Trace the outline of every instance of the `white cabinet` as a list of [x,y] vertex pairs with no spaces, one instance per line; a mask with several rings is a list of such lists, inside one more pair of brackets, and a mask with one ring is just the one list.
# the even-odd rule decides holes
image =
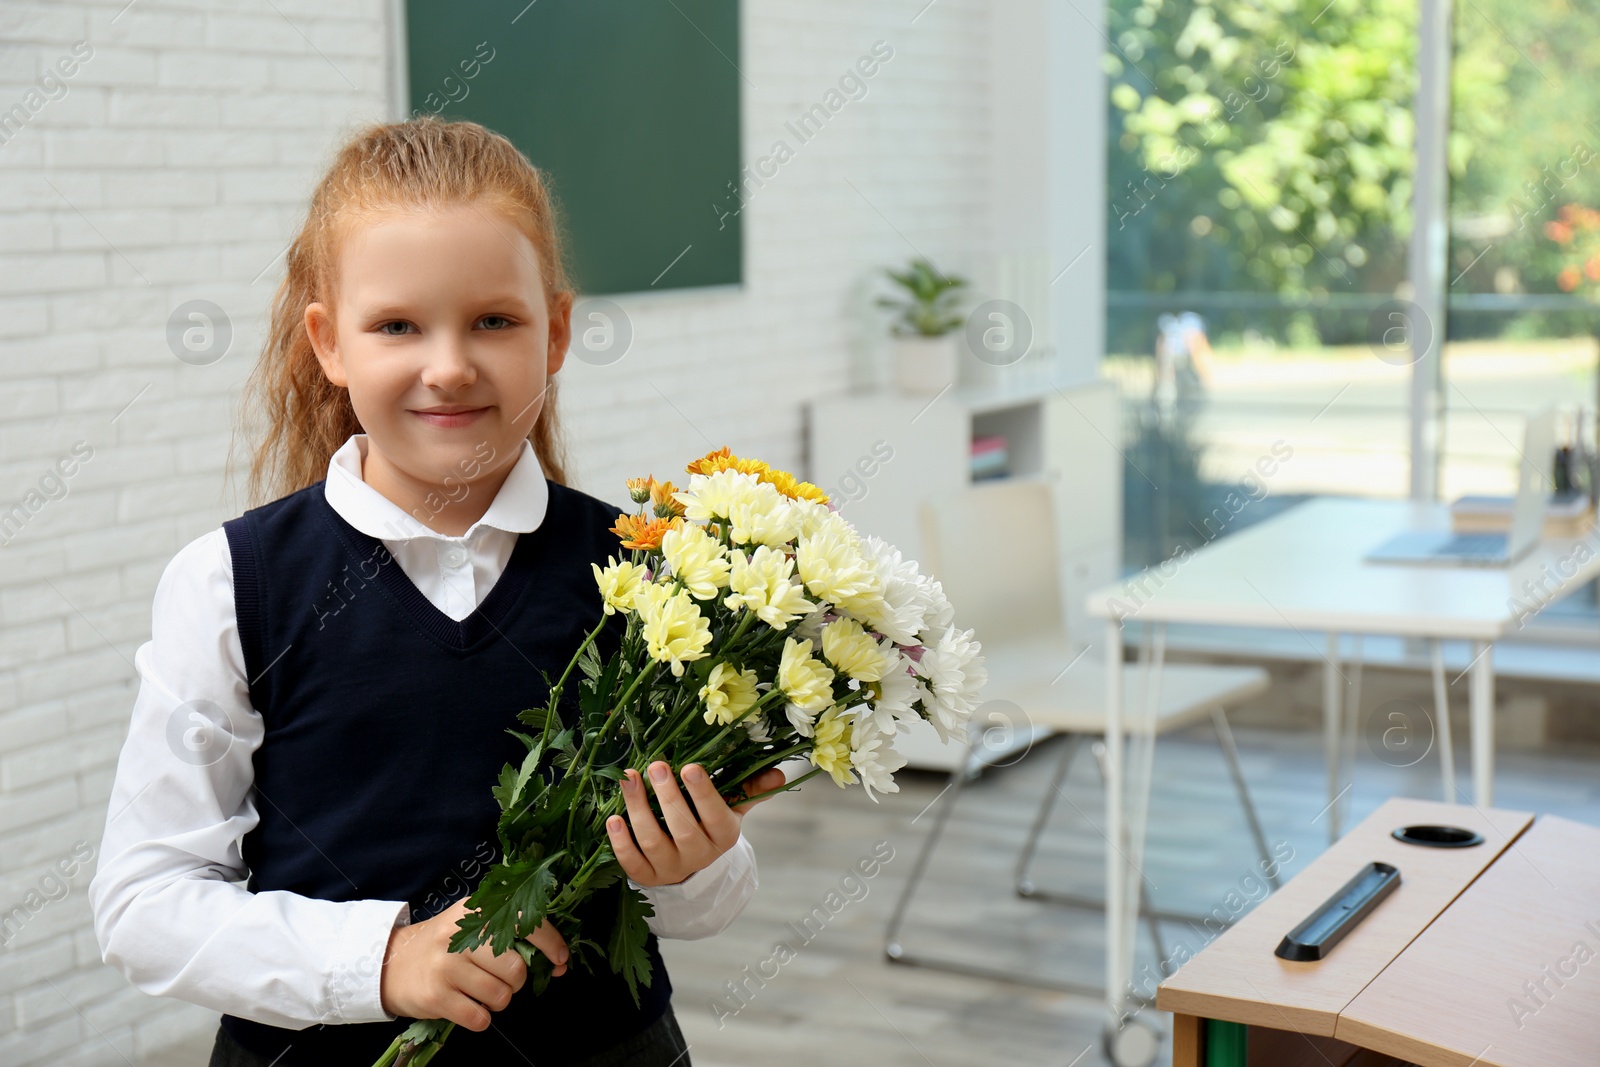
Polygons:
[[[809,479],[822,487],[857,528],[898,545],[910,558],[925,559],[918,515],[920,505],[950,506],[956,491],[972,483],[971,447],[974,438],[1004,437],[1011,477],[1045,478],[1053,484],[1058,511],[1063,595],[1070,637],[1080,648],[1092,632],[1083,604],[1087,591],[1116,579],[1120,562],[1123,466],[1119,398],[1112,384],[1098,380],[1059,388],[1046,381],[996,390],[951,389],[935,398],[880,392],[817,400],[810,406],[808,428]],[[940,744],[930,726],[897,738],[896,746],[915,767],[950,769],[960,754]]]

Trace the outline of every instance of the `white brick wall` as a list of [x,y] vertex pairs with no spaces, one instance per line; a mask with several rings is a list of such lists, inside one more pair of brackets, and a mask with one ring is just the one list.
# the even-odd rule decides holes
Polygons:
[[[78,840],[98,846],[114,764],[135,692],[134,649],[149,636],[151,595],[163,567],[180,546],[240,511],[242,476],[224,484],[236,394],[255,358],[281,255],[327,153],[351,125],[390,114],[387,0],[6,0],[0,7],[0,121],[79,40],[94,53],[0,148],[0,513],[12,506],[80,439],[94,449],[60,499],[46,504],[0,552],[0,914],[7,913]],[[745,284],[740,290],[652,293],[618,299],[632,319],[634,343],[623,361],[601,369],[571,359],[563,373],[562,408],[580,485],[615,501],[628,474],[671,475],[683,460],[721,443],[786,465],[803,466],[803,401],[874,375],[873,332],[860,313],[875,268],[923,251],[953,269],[970,269],[987,242],[988,16],[985,0],[940,0],[911,24],[926,0],[752,0],[744,8],[745,148],[752,162],[781,137],[798,150],[745,209]],[[215,1017],[187,1005],[143,997],[100,962],[84,898],[92,863],[0,953],[0,1064],[134,1063],[179,1036],[214,1029]],[[216,301],[231,316],[235,337],[227,358],[207,368],[181,364],[166,347],[163,328],[173,307],[194,297]],[[803,147],[784,129],[881,38],[896,51],[868,86]]]

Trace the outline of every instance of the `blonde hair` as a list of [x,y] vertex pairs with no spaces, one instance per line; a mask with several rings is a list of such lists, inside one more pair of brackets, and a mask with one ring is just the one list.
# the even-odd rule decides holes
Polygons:
[[[268,339],[244,389],[243,404],[265,416],[266,427],[251,461],[247,495],[259,504],[302,489],[324,478],[331,455],[352,435],[362,432],[346,389],[331,384],[320,367],[305,327],[304,311],[311,302],[332,303],[339,245],[352,222],[384,209],[481,202],[505,212],[529,239],[537,253],[547,300],[553,311],[573,294],[564,264],[556,204],[541,173],[506,138],[476,123],[423,117],[400,122],[370,125],[356,132],[341,148],[313,192],[305,222],[287,250],[285,275],[274,297]],[[540,416],[528,436],[546,476],[559,484],[566,481],[565,458],[556,412],[555,377],[550,378]]]

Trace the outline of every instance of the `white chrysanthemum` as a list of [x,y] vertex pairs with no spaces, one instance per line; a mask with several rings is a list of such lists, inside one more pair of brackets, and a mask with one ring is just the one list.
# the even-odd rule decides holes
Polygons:
[[794,510],[790,500],[770,483],[755,481],[753,485],[742,488],[731,495],[728,515],[731,539],[736,544],[757,544],[779,547],[785,546],[797,536],[800,528],[800,517]]
[[791,632],[793,636],[799,639],[811,641],[814,647],[820,645],[821,632],[831,610],[830,605],[822,604],[813,609],[800,620]]
[[753,611],[759,619],[775,629],[781,629],[815,607],[804,595],[803,586],[794,578],[792,561],[784,553],[762,544],[749,556],[737,551],[732,554],[732,566],[728,583],[732,592],[723,601],[730,610],[745,608]]
[[874,792],[887,793],[898,793],[898,785],[892,774],[906,764],[906,759],[893,748],[891,735],[869,729],[863,730],[858,720],[851,736],[851,766],[859,776],[867,795],[877,802]]
[[719,589],[728,585],[730,566],[721,544],[702,527],[694,524],[681,524],[666,531],[661,540],[662,551],[670,571],[696,599],[706,600],[716,596]]
[[926,599],[927,604],[922,633],[926,639],[920,643],[927,644],[932,639],[942,634],[952,626],[954,621],[954,609],[944,592],[940,581],[920,575],[922,589],[922,594]]
[[813,736],[817,714],[791,702],[786,704],[785,712],[789,722],[799,736],[809,738]]
[[772,740],[764,712],[759,712],[744,720],[744,725],[751,741],[760,744],[768,743]]
[[835,513],[830,513],[812,534],[801,538],[796,548],[796,568],[807,589],[815,596],[839,607],[858,618],[871,618],[878,610],[881,592],[875,564],[863,555],[860,539],[853,528]]
[[931,721],[943,741],[959,734],[976,705],[980,690],[987,680],[980,644],[973,639],[973,630],[957,630],[952,626],[931,646],[924,649],[917,671],[927,680],[933,699],[925,704]]
[[915,561],[905,559],[899,549],[874,536],[868,536],[862,542],[863,554],[873,562],[881,593],[867,619],[874,629],[901,644],[914,644],[924,624],[924,618],[930,605],[927,581],[920,575]]
[[874,724],[882,733],[893,734],[900,723],[921,718],[914,709],[915,702],[926,697],[927,693],[921,681],[913,672],[916,664],[885,641],[885,654],[891,658],[891,666],[886,670],[876,686],[877,695],[868,706],[858,706],[858,721]]

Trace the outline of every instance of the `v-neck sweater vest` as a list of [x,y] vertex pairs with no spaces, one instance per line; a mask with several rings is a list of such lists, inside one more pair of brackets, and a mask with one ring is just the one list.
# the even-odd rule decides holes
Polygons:
[[[264,740],[254,755],[254,794],[260,821],[242,840],[251,892],[286,891],[325,900],[408,900],[414,923],[432,917],[469,891],[484,868],[482,856],[500,859],[492,786],[504,764],[519,765],[526,749],[507,729],[520,729],[517,712],[539,706],[602,610],[590,565],[618,553],[614,509],[576,490],[549,482],[549,511],[536,531],[520,534],[504,572],[477,610],[458,622],[443,613],[417,589],[379,539],[358,531],[328,504],[320,482],[224,523],[233,565],[236,610],[252,705],[264,720]],[[514,1049],[542,1066],[578,1061],[641,1031],[665,1012],[672,989],[653,934],[647,942],[655,977],[636,1008],[620,976],[571,968],[540,996],[524,986],[482,1033],[457,1027],[433,1067],[523,1060]],[[221,1023],[241,1045],[281,1065],[371,1064],[410,1020],[284,1029],[225,1015]],[[376,982],[381,959],[329,977],[333,1000],[354,982]],[[596,934],[615,909],[619,883],[590,901]],[[614,616],[598,643],[603,656],[619,641],[621,616]],[[575,712],[575,692],[562,701],[563,719]]]

